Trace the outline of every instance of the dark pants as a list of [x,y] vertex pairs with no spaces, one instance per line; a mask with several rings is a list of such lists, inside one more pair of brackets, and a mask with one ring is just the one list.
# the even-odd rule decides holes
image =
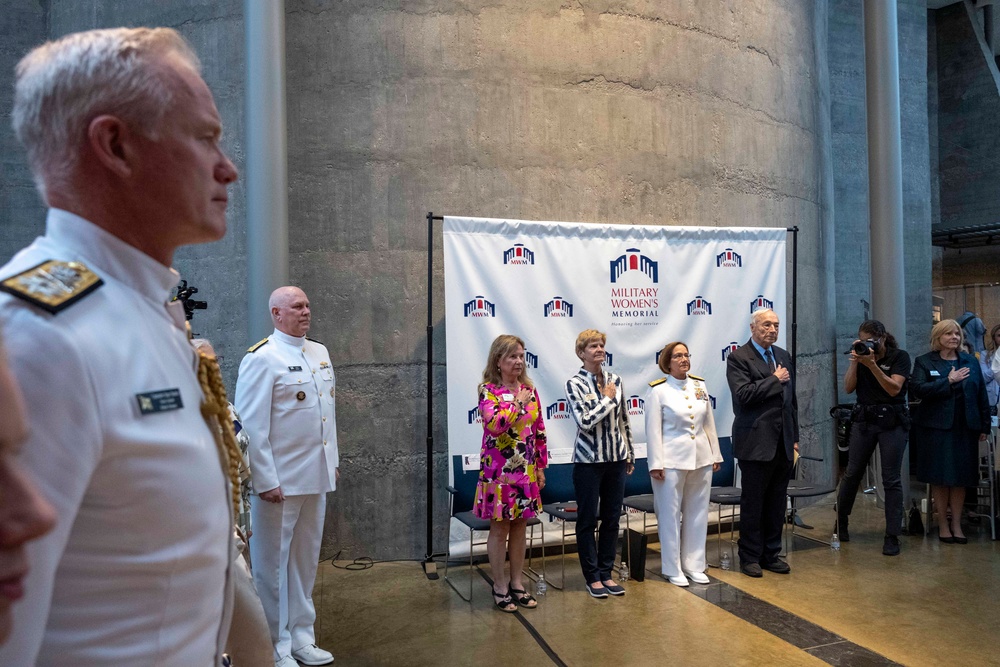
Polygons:
[[885,496],[885,533],[891,535],[900,536],[903,517],[903,495],[901,477],[901,468],[907,443],[908,433],[901,425],[887,429],[865,422],[859,422],[852,425],[849,444],[849,455],[846,473],[842,480],[837,502],[838,514],[843,517],[850,515],[868,463],[877,444],[880,450],[882,480]]
[[[625,485],[627,461],[605,463],[575,463],[573,471],[573,480],[578,510],[576,533],[578,553],[583,573],[587,584],[610,579],[614,565]],[[600,518],[599,538],[595,544],[594,532]]]
[[787,502],[787,490],[792,463],[786,456],[783,442],[778,441],[774,458],[770,461],[758,461],[738,460],[741,472],[740,529],[738,548],[741,564],[757,563],[766,564],[776,560],[781,550],[781,538]]

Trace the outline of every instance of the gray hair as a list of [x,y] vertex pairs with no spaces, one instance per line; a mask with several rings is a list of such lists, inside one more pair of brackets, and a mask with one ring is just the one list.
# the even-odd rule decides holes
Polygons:
[[200,64],[192,49],[178,32],[168,28],[116,28],[74,33],[35,48],[17,64],[12,124],[17,137],[25,148],[38,190],[45,200],[47,186],[67,180],[77,165],[90,122],[99,115],[112,114],[151,139],[175,97],[172,82],[156,62],[165,56],[174,54],[196,71],[200,72]]
[[777,314],[770,308],[760,308],[753,311],[751,315],[750,324],[752,326],[756,325],[764,315],[768,313],[772,313]]

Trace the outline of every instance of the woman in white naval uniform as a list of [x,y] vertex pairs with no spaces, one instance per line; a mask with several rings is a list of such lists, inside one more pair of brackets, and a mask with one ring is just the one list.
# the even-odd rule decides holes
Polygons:
[[709,395],[703,379],[689,374],[690,356],[687,346],[681,342],[671,342],[664,347],[659,358],[659,367],[668,376],[651,382],[645,401],[647,456],[662,554],[661,567],[663,576],[676,586],[689,586],[689,578],[699,584],[707,584],[705,548],[712,473],[718,469],[722,459]]

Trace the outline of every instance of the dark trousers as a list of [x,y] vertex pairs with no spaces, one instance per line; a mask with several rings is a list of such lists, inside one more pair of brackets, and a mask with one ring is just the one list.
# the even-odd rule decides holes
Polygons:
[[[575,463],[573,471],[573,480],[578,510],[576,533],[578,553],[583,573],[587,584],[610,579],[614,564],[625,485],[627,461],[604,463]],[[595,544],[594,532],[600,518],[599,537]]]
[[885,497],[885,533],[891,535],[900,536],[903,517],[903,495],[901,477],[901,468],[908,438],[908,432],[901,426],[886,429],[864,422],[853,423],[850,437],[847,470],[842,480],[837,502],[838,514],[843,517],[850,515],[868,463],[877,445],[881,456],[881,471]]
[[741,472],[740,529],[738,548],[741,564],[756,563],[766,564],[776,560],[781,550],[781,537],[787,503],[787,490],[792,463],[786,456],[783,442],[778,441],[774,458],[770,461],[756,461],[738,460]]

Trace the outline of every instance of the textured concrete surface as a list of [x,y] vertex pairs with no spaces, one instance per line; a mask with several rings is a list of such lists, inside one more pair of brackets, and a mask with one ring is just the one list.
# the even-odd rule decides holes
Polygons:
[[[859,299],[867,294],[867,250],[853,238],[867,228],[860,9],[845,0],[588,1],[360,0],[286,0],[291,279],[304,287],[314,302],[314,336],[328,345],[337,371],[343,483],[331,500],[324,553],[410,558],[424,552],[426,213],[641,224],[799,227],[799,378],[803,451],[827,459],[804,470],[809,479],[831,478],[833,429],[827,411],[836,398],[840,340],[861,321]],[[174,25],[196,46],[227,127],[224,146],[242,167],[243,29],[240,1],[56,0],[41,4],[19,0],[0,22],[4,41],[0,89],[9,90],[10,66],[31,43],[74,30],[123,24]],[[917,0],[900,2],[908,306],[913,330],[929,310],[929,185],[926,128],[926,12]],[[195,318],[194,329],[216,341],[230,387],[246,345],[244,186],[234,185],[226,240],[178,253],[177,266],[211,306]],[[0,242],[2,260],[41,230],[42,208],[32,197],[21,155],[5,126],[0,133],[6,220]],[[434,263],[436,516],[445,516],[444,351],[442,256],[436,229]],[[435,547],[444,548],[445,521],[436,530]]]
[[[830,53],[835,196],[834,215],[836,220],[837,350],[842,353],[856,337],[858,325],[865,319],[865,302],[871,303],[870,264],[879,260],[871,256],[869,247],[867,152],[863,6],[850,0],[832,0],[829,6],[830,26]],[[931,316],[931,256],[930,235],[931,213],[930,158],[928,138],[927,10],[923,0],[899,0],[897,15],[899,34],[899,66],[904,222],[905,291],[907,330],[892,332],[913,356],[925,352]],[[843,392],[842,378],[848,358],[839,353],[833,356],[836,367],[839,400],[844,403],[850,397]],[[869,313],[878,320],[879,313]]]

